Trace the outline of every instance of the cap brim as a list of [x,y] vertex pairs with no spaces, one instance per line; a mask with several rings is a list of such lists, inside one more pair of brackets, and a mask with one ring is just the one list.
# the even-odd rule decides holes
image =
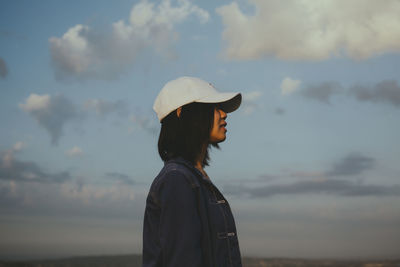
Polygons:
[[223,110],[228,113],[232,112],[238,109],[241,104],[242,98],[241,93],[220,93],[197,100],[194,102],[205,103],[218,103]]

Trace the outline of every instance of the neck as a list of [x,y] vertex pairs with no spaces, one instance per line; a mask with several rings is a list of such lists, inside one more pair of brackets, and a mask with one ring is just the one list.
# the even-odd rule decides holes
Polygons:
[[203,171],[203,164],[204,158],[206,154],[207,148],[207,144],[204,144],[202,147],[201,151],[196,161],[195,167],[200,170]]

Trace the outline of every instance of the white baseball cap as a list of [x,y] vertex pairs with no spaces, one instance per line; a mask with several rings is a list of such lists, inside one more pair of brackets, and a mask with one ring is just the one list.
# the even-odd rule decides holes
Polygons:
[[210,83],[198,78],[192,77],[181,77],[166,83],[156,98],[153,107],[160,121],[173,111],[182,106],[193,102],[204,103],[220,103],[223,110],[228,113],[234,111],[239,108],[242,98],[241,93],[237,92],[218,92],[216,88]]

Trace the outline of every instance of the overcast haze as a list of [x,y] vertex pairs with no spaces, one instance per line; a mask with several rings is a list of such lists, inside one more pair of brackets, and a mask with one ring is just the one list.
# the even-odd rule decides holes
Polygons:
[[142,253],[142,222],[146,196],[151,182],[163,165],[157,153],[156,143],[160,126],[152,107],[155,97],[165,83],[180,76],[196,76],[211,82],[222,91],[241,91],[244,102],[238,111],[228,115],[227,140],[211,152],[211,166],[206,169],[212,180],[224,193],[233,208],[243,256],[323,258],[400,258],[400,53],[400,0],[305,1],[242,0],[204,1],[40,1],[4,0],[0,5],[0,258]]

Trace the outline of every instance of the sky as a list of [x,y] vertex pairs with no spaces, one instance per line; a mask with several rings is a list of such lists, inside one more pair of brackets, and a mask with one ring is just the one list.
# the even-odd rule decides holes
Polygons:
[[0,6],[0,259],[142,253],[142,223],[148,188],[163,164],[157,153],[157,141],[160,125],[152,108],[154,99],[165,83],[181,76],[199,77],[214,84],[221,91],[241,92],[244,100],[238,111],[227,115],[227,140],[211,152],[211,165],[205,170],[230,203],[236,220],[242,256],[322,258],[400,258],[400,54],[400,0],[311,1],[243,0],[197,1],[181,0],[150,1],[122,1],[2,0]]

